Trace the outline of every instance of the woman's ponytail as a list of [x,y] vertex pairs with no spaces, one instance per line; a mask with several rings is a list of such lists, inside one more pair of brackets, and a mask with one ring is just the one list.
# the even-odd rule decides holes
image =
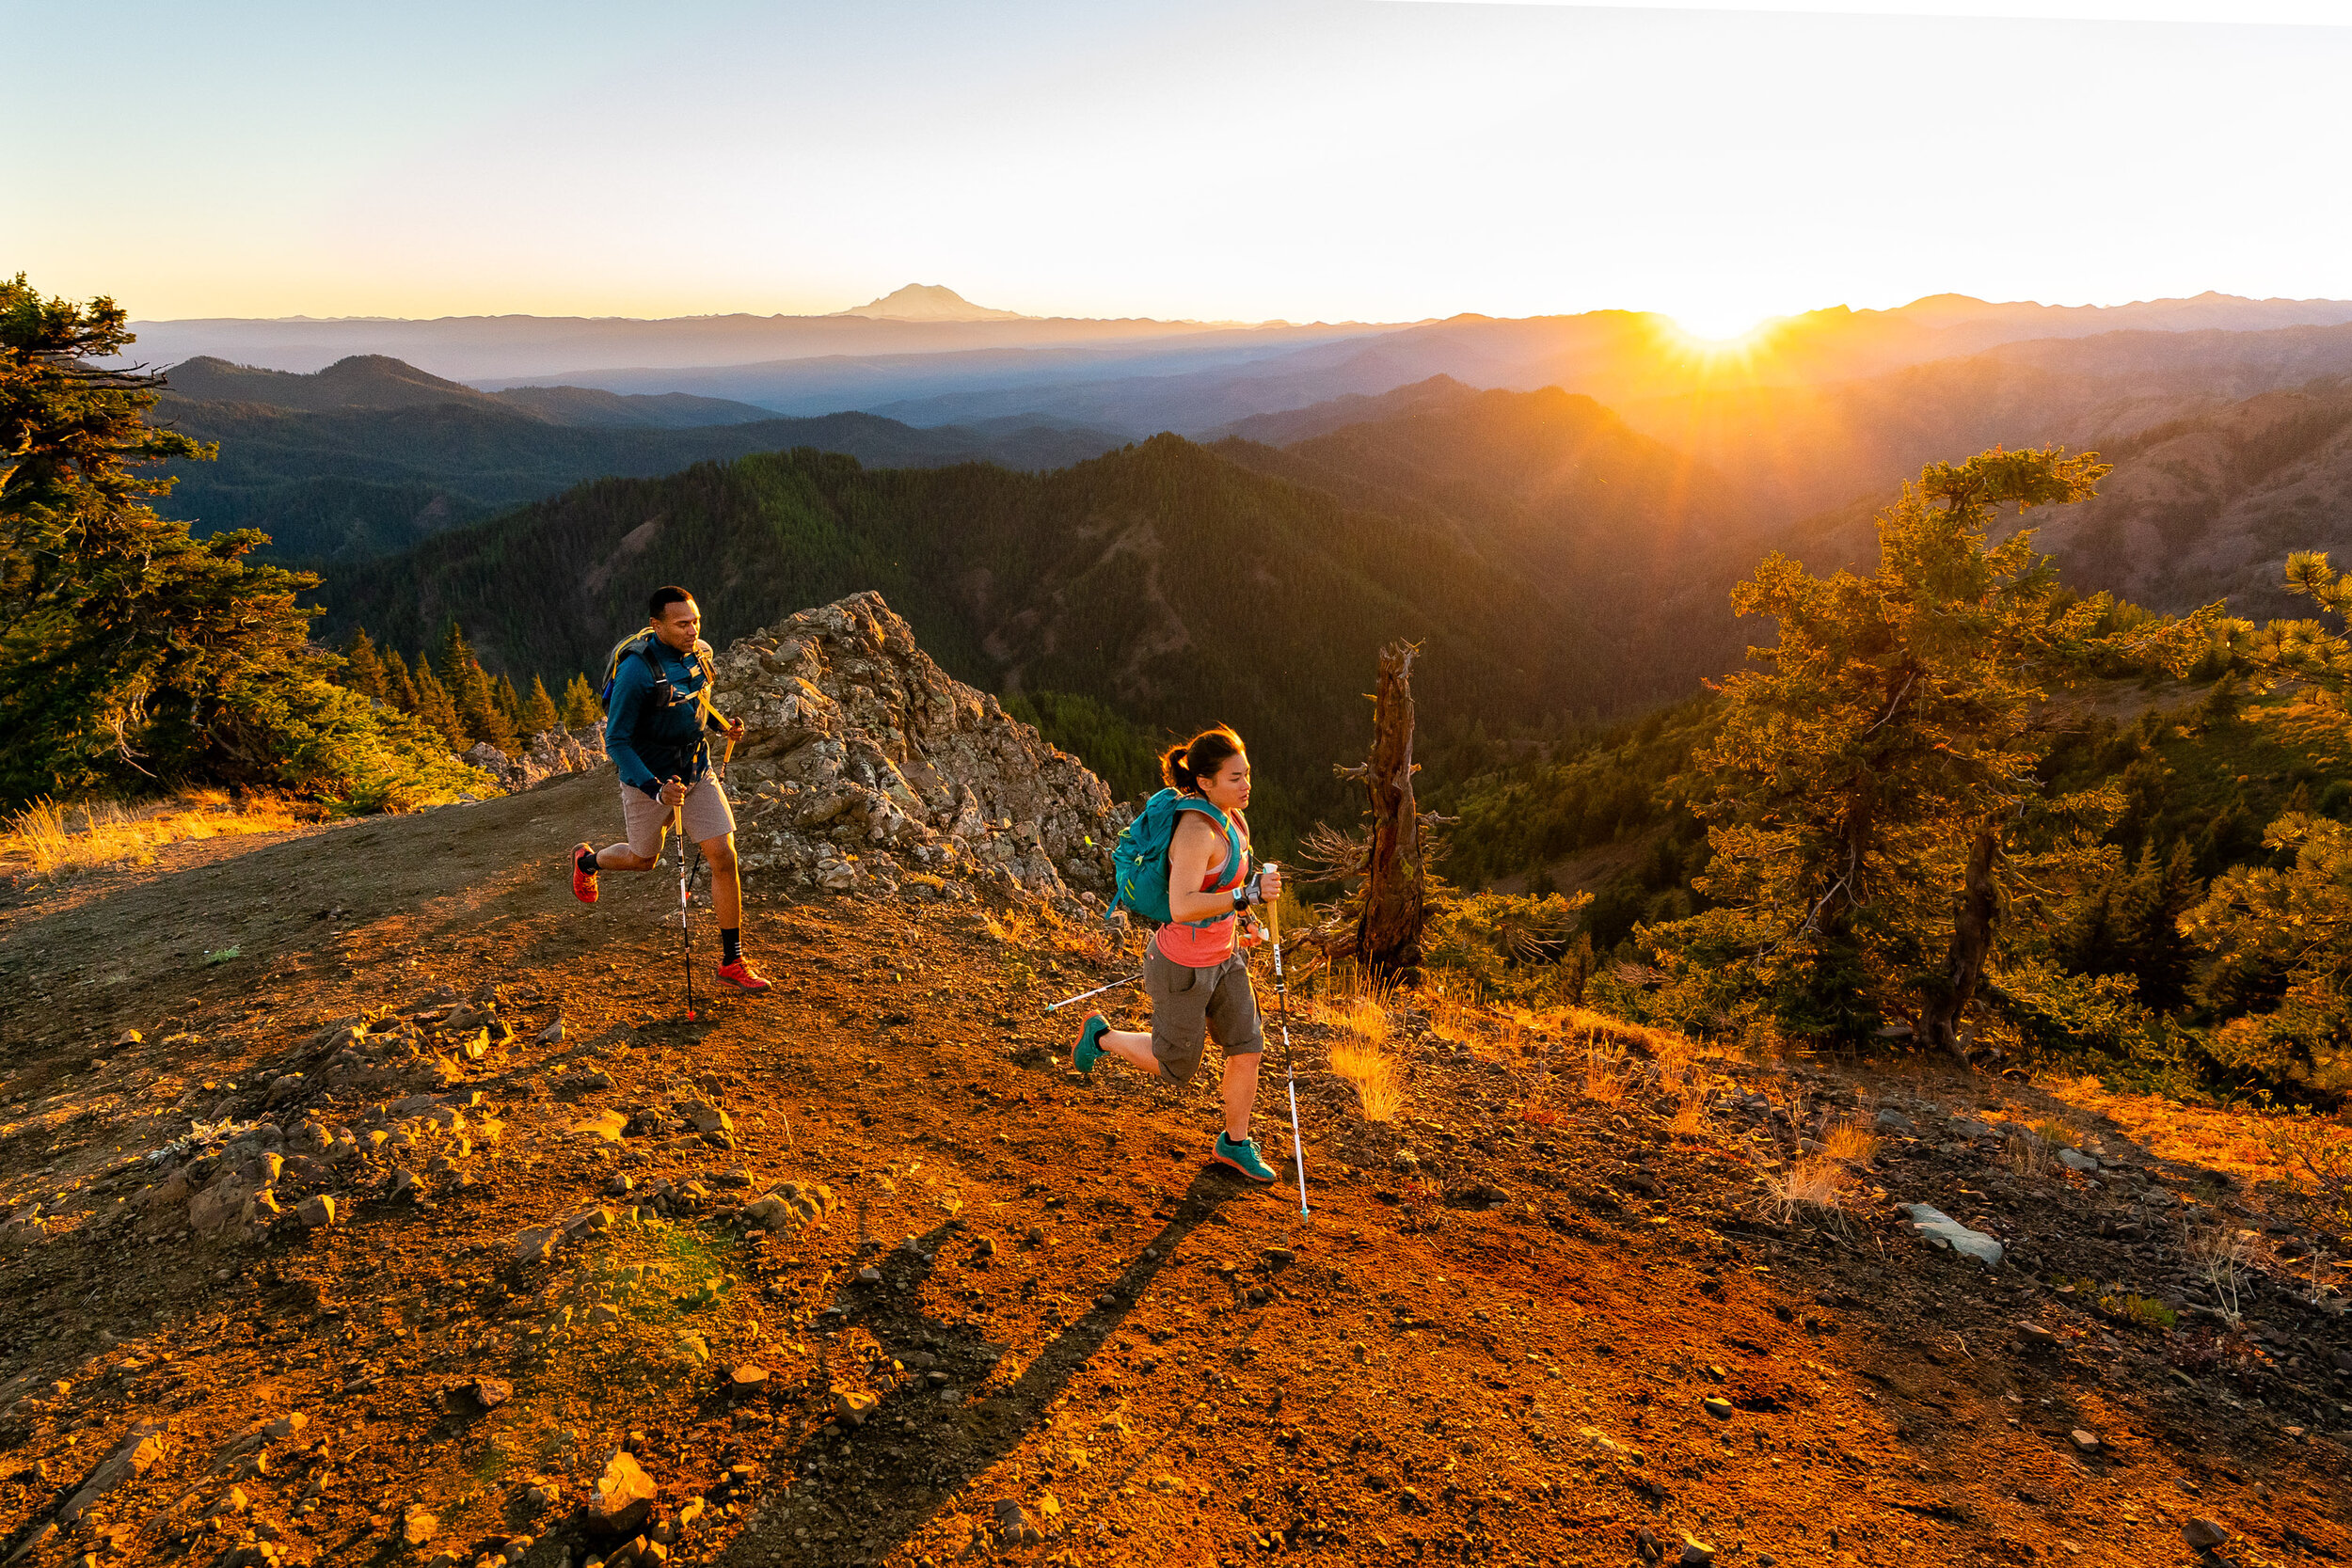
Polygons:
[[1221,725],[1204,731],[1163,752],[1160,761],[1162,776],[1167,785],[1187,794],[1202,794],[1199,781],[1203,777],[1214,777],[1231,758],[1243,752],[1242,739],[1230,727]]

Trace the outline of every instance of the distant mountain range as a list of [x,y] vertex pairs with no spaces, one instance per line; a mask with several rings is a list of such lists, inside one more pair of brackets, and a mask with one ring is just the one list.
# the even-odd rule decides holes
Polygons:
[[202,356],[306,372],[355,355],[384,355],[489,391],[553,383],[626,394],[685,393],[804,416],[856,408],[927,426],[1039,413],[1137,437],[1163,430],[1205,436],[1236,420],[1448,374],[1474,386],[1527,390],[1554,385],[1629,411],[1639,401],[1854,381],[2011,344],[2118,333],[2242,333],[2352,324],[2352,301],[2249,300],[2217,294],[2114,307],[2048,307],[1935,295],[1892,310],[1823,309],[1771,323],[1733,353],[1692,341],[1664,316],[1620,310],[1509,320],[1471,315],[1419,324],[1230,324],[1030,318],[972,307],[950,290],[920,285],[847,313],[816,317],[713,316],[667,320],[483,317],[416,321],[198,321],[136,324],[139,355],[157,364]]
[[1058,468],[1119,445],[1119,436],[1031,418],[924,431],[862,412],[791,420],[758,408],[676,393],[639,396],[570,387],[539,387],[487,394],[383,356],[356,356],[307,376],[199,359],[172,369],[155,417],[193,436],[220,443],[218,461],[168,465],[179,483],[161,510],[192,520],[199,533],[249,526],[272,534],[269,559],[314,563],[366,559],[405,550],[432,534],[591,479],[669,474],[697,462],[801,447],[850,453],[868,463],[908,468],[983,460],[1017,469]]
[[200,356],[305,373],[355,356],[394,356],[437,375],[488,386],[553,381],[628,392],[649,388],[622,381],[645,375],[818,359],[863,361],[957,355],[978,351],[1083,349],[1122,351],[1143,365],[1156,344],[1267,349],[1363,336],[1390,328],[1358,324],[1299,325],[1024,317],[1017,315],[889,317],[868,314],[896,295],[853,311],[821,316],[723,315],[662,319],[483,316],[410,320],[380,318],[199,319],[134,323],[135,359],[161,366]]
[[240,365],[204,356],[169,367],[167,387],[173,399],[202,403],[246,404],[304,412],[378,410],[449,404],[500,407],[553,424],[574,426],[685,428],[773,419],[773,411],[755,405],[681,393],[619,394],[598,388],[536,386],[486,392],[427,373],[393,357],[356,355],[309,375]]

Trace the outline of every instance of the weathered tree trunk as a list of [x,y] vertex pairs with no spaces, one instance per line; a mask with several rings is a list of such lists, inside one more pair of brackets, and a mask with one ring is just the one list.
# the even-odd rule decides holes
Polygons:
[[1957,1035],[1960,1020],[1976,994],[1991,947],[1997,915],[1997,897],[1993,870],[1999,847],[1993,829],[1980,826],[1970,847],[1951,942],[1938,994],[1931,996],[1923,1013],[1926,1038],[1931,1048],[1948,1051],[1965,1060],[1969,1053]]
[[1370,757],[1360,773],[1370,795],[1371,832],[1366,881],[1356,942],[1358,960],[1380,976],[1406,978],[1417,975],[1422,960],[1421,938],[1425,912],[1424,849],[1413,785],[1414,705],[1409,684],[1409,670],[1419,649],[1413,644],[1398,641],[1380,651],[1375,705],[1375,735]]

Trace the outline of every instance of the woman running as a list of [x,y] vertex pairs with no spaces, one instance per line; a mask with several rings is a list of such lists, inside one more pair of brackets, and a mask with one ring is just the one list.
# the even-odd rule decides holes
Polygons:
[[1161,927],[1146,951],[1143,983],[1153,1010],[1149,1033],[1114,1031],[1101,1013],[1088,1017],[1073,1059],[1078,1070],[1089,1072],[1105,1053],[1172,1084],[1187,1084],[1201,1064],[1205,1034],[1215,1037],[1222,1052],[1225,1128],[1215,1144],[1214,1159],[1253,1181],[1271,1184],[1277,1178],[1249,1136],[1263,1038],[1242,945],[1256,945],[1257,936],[1241,937],[1239,916],[1252,906],[1280,897],[1279,870],[1267,866],[1249,876],[1247,808],[1250,794],[1250,768],[1241,739],[1221,725],[1169,750],[1160,762],[1167,785],[1213,806],[1232,826],[1230,833],[1210,811],[1181,811],[1168,849],[1170,922]]

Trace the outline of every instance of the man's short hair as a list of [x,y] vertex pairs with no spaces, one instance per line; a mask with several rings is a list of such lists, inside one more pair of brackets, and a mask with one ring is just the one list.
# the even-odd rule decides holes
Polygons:
[[653,591],[647,599],[649,619],[662,619],[668,607],[673,604],[691,601],[693,597],[686,589],[675,585],[665,585]]

